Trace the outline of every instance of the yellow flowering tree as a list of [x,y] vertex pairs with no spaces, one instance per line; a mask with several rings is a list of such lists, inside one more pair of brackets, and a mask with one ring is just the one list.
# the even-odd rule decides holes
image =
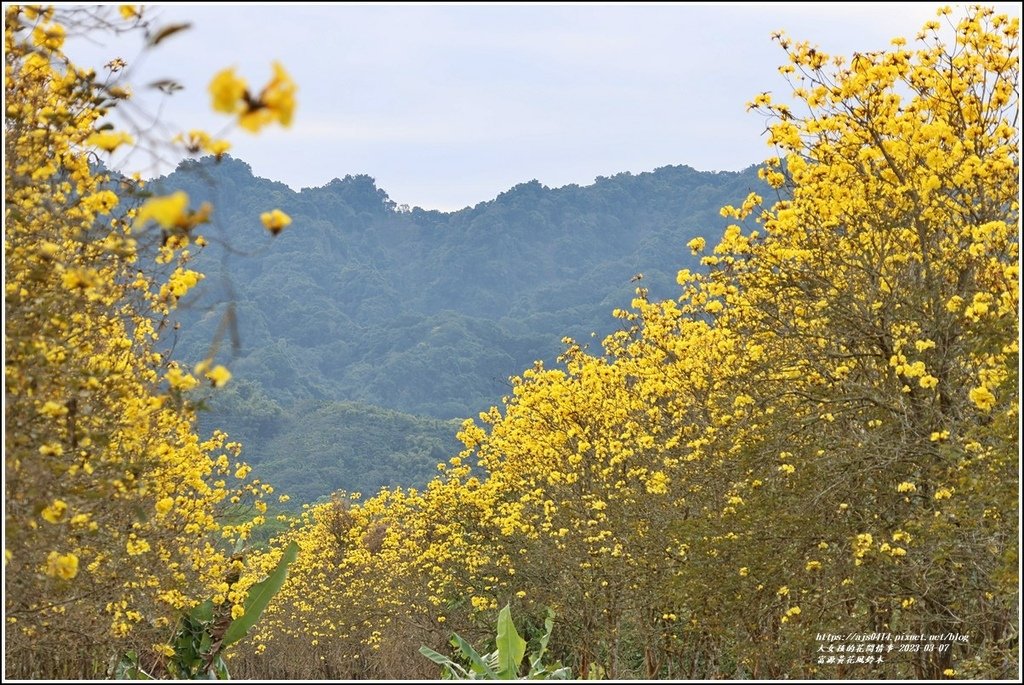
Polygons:
[[[913,49],[897,38],[891,51],[833,59],[810,45],[778,37],[790,60],[781,70],[792,81],[796,106],[774,103],[764,95],[751,104],[775,117],[769,133],[784,160],[784,172],[770,164],[763,175],[787,197],[757,215],[760,231],[731,227],[706,261],[714,268],[706,279],[694,279],[695,296],[721,326],[766,349],[771,362],[734,379],[731,393],[751,395],[755,425],[740,426],[729,447],[745,446],[727,476],[744,484],[764,480],[749,516],[757,541],[779,540],[793,552],[788,571],[779,567],[780,543],[744,545],[752,576],[800,588],[801,620],[839,629],[859,620],[866,631],[937,634],[970,632],[990,637],[973,655],[995,669],[1005,654],[1016,596],[1016,527],[1002,517],[1017,518],[1016,495],[1017,413],[1019,186],[1019,135],[1015,122],[1019,93],[1019,22],[976,7],[960,20],[945,19],[955,42],[945,45],[940,22],[928,22]],[[937,677],[963,654],[949,650],[917,653],[896,667],[915,677]],[[761,198],[751,198],[742,207],[723,210],[741,219],[756,212]],[[814,516],[820,525],[810,536],[806,520]],[[845,611],[829,611],[842,598]]]
[[[187,267],[193,250],[204,244],[196,229],[210,217],[211,206],[192,208],[184,192],[150,199],[136,210],[141,181],[103,170],[110,153],[134,142],[138,135],[116,128],[110,115],[132,92],[118,77],[126,66],[122,59],[107,64],[107,79],[74,65],[63,51],[64,37],[72,31],[140,29],[156,44],[181,27],[151,26],[140,7],[122,6],[118,18],[91,10],[11,6],[5,7],[5,354],[5,672],[13,677],[102,677],[110,657],[132,649],[158,673],[182,611],[211,596],[234,617],[244,601],[246,582],[239,582],[240,562],[231,560],[231,546],[243,542],[260,519],[270,487],[248,477],[248,467],[238,461],[241,447],[219,431],[205,441],[196,434],[194,417],[201,386],[219,387],[231,378],[226,368],[206,360],[191,373],[161,350],[161,334],[176,303],[203,277]],[[259,96],[240,94],[239,124],[254,113],[288,124],[294,105],[294,86],[278,66],[273,81]],[[184,149],[201,144],[205,150],[222,155],[226,144],[194,131]],[[248,504],[257,507],[254,515],[224,523],[225,512]]]
[[[1005,678],[1016,670],[1018,466],[1019,23],[982,7],[926,25],[913,49],[897,38],[890,50],[841,58],[778,35],[789,62],[780,69],[793,85],[791,104],[760,94],[750,105],[770,116],[770,140],[778,152],[761,171],[774,204],[755,193],[721,212],[737,221],[717,241],[693,240],[688,248],[702,254],[706,273],[679,272],[680,298],[653,303],[640,288],[630,309],[616,311],[623,328],[592,354],[570,341],[559,370],[537,366],[516,379],[504,404],[465,424],[460,436],[466,447],[425,490],[384,492],[360,504],[315,506],[288,536],[312,552],[271,609],[277,623],[257,638],[270,673],[303,644],[314,650],[314,675],[404,677],[402,656],[452,630],[476,640],[499,606],[511,600],[519,617],[552,605],[559,620],[549,648],[580,677],[946,677],[959,674]],[[818,661],[816,634],[969,635],[966,641],[851,660]]]

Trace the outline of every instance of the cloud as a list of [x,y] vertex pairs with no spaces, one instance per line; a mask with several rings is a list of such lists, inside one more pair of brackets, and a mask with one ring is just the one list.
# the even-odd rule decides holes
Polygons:
[[[472,5],[436,6],[386,5],[230,6],[161,7],[166,22],[188,18],[196,25],[145,58],[140,78],[177,77],[188,89],[161,105],[166,119],[180,130],[201,126],[217,132],[227,121],[210,113],[204,86],[217,68],[234,65],[255,85],[268,76],[270,60],[279,58],[300,85],[294,127],[255,138],[236,131],[234,152],[261,173],[295,186],[316,185],[348,173],[372,173],[400,201],[433,206],[465,206],[517,182],[535,178],[554,183],[588,183],[596,176],[675,163],[707,169],[740,169],[764,156],[763,121],[745,111],[744,103],[759,91],[772,90],[781,97],[788,88],[775,69],[786,58],[768,35],[783,27],[795,38],[810,40],[832,54],[886,48],[894,35],[913,35],[936,8],[918,3],[761,3],[745,5]],[[84,47],[97,67],[121,49]],[[1020,16],[1020,5],[999,2],[1003,10]]]

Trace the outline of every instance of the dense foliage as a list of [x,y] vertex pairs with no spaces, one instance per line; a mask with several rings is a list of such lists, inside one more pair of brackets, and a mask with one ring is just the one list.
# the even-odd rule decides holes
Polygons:
[[[5,491],[4,556],[5,674],[10,677],[102,677],[110,658],[131,651],[157,674],[175,650],[169,643],[182,613],[211,595],[217,612],[233,620],[243,614],[250,577],[242,578],[243,557],[231,554],[262,521],[271,487],[249,477],[250,467],[238,460],[240,447],[219,430],[203,441],[195,430],[196,405],[206,388],[226,384],[231,372],[211,358],[201,358],[193,373],[169,357],[159,340],[177,303],[201,277],[188,263],[204,242],[199,231],[212,208],[191,203],[184,193],[144,196],[142,181],[102,170],[117,148],[146,143],[145,132],[114,127],[112,113],[132,100],[124,59],[111,60],[102,76],[73,64],[63,52],[65,36],[76,31],[141,33],[151,48],[184,27],[152,24],[137,7],[96,9],[5,6]],[[257,96],[237,90],[238,78],[227,79],[234,95],[220,98],[243,123],[258,108],[261,125],[292,112],[294,86],[280,69]],[[202,133],[204,150],[221,152],[227,144]]]
[[[363,502],[342,497],[309,510],[286,539],[296,540],[304,553],[257,639],[253,668],[289,675],[348,677],[431,676],[411,655],[416,645],[441,645],[451,629],[476,644],[497,607],[510,600],[517,615],[537,617],[549,605],[561,621],[549,649],[577,674],[617,677],[1010,677],[1018,670],[1019,166],[1019,22],[974,8],[948,28],[956,42],[943,44],[941,23],[926,25],[914,50],[898,39],[889,51],[836,59],[779,34],[797,109],[760,94],[750,105],[770,116],[770,138],[780,154],[760,173],[780,197],[767,205],[755,194],[721,212],[735,221],[716,242],[690,241],[707,272],[679,271],[680,296],[658,301],[640,287],[630,308],[615,312],[625,327],[592,353],[569,339],[559,368],[536,364],[516,379],[506,401],[462,427],[463,451],[423,490],[387,490]],[[818,661],[819,634],[968,635],[947,647]]]
[[[548,189],[535,181],[517,186],[494,200],[452,213],[400,208],[367,176],[349,177],[299,192],[253,175],[245,162],[226,158],[187,162],[157,185],[184,189],[218,208],[207,231],[210,244],[194,263],[205,275],[177,312],[185,327],[175,338],[178,354],[199,358],[230,316],[238,345],[230,367],[245,382],[212,399],[202,425],[222,427],[246,446],[246,457],[277,488],[308,500],[341,489],[372,492],[389,485],[424,485],[457,444],[450,429],[429,418],[408,418],[380,422],[381,406],[422,417],[465,418],[495,403],[509,391],[508,378],[539,359],[554,361],[566,334],[589,339],[592,332],[602,337],[619,326],[610,314],[615,305],[629,300],[634,286],[630,280],[642,270],[645,288],[669,297],[679,265],[697,267],[684,244],[704,228],[725,225],[717,209],[730,199],[764,185],[753,170],[704,174],[685,167],[600,178],[592,186]],[[251,205],[270,202],[293,216],[297,228],[282,235],[266,253],[248,247],[259,244],[261,227],[246,221]],[[360,438],[362,426],[373,426],[374,441]],[[315,464],[316,478],[303,477],[306,465]],[[413,444],[430,444],[430,450],[412,449]]]
[[277,490],[288,495],[293,502],[311,502],[341,489],[351,492],[374,493],[382,487],[422,485],[438,472],[436,466],[458,450],[457,433],[459,422],[410,415],[362,403],[308,400],[295,403],[286,410],[266,399],[249,382],[241,381],[228,388],[216,400],[217,411],[201,416],[200,425],[214,421],[232,436],[246,439],[246,455],[256,474],[272,482]]

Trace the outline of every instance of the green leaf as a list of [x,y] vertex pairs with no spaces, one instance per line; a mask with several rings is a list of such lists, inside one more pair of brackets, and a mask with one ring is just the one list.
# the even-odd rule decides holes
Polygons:
[[201,659],[196,647],[196,635],[185,629],[179,631],[175,639],[174,645],[175,653],[175,660],[191,672],[201,664]]
[[230,675],[226,663],[219,653],[214,660],[211,667],[212,671],[216,676],[217,679],[222,680],[230,680]]
[[496,678],[500,667],[499,660],[499,652],[495,650],[496,651],[485,654],[482,658],[487,667],[496,674]]
[[544,623],[545,629],[545,633],[540,640],[539,650],[535,654],[533,659],[538,660],[542,658],[546,651],[553,629],[555,613],[550,607],[546,607],[546,617]]
[[544,679],[552,679],[565,680],[572,679],[571,668],[566,666],[547,671],[547,674]]
[[213,613],[213,601],[209,599],[193,608],[189,615],[192,620],[201,623],[208,623],[212,621]]
[[464,668],[447,657],[426,646],[421,646],[419,650],[421,654],[445,669],[448,674],[458,675],[463,679],[469,679],[470,675]]
[[526,648],[526,642],[518,633],[511,617],[510,607],[508,603],[499,613],[497,625],[497,637],[496,641],[498,657],[497,679],[506,680],[517,679],[519,665],[523,658]]
[[119,680],[153,680],[154,678],[149,674],[142,670],[139,664],[138,653],[134,650],[129,650],[121,656],[113,670],[113,678]]
[[179,664],[174,659],[170,659],[166,664],[167,673],[170,679],[179,680],[187,679],[186,675]]
[[208,631],[203,633],[200,639],[198,649],[199,654],[205,656],[209,654],[212,646],[212,636]]
[[562,675],[555,675],[563,670],[560,664],[550,665],[545,666],[541,661],[546,651],[553,629],[555,613],[550,607],[546,607],[546,616],[544,624],[545,628],[545,632],[539,641],[539,649],[531,655],[530,671],[527,677],[529,679],[562,679],[570,676]]
[[470,643],[456,633],[452,634],[451,643],[460,650],[465,658],[471,665],[473,672],[487,679],[498,679],[497,673],[491,668]]
[[244,615],[233,621],[229,626],[223,637],[222,648],[241,640],[256,623],[274,595],[278,592],[283,585],[287,576],[288,566],[296,560],[298,552],[298,544],[293,540],[285,550],[277,567],[262,581],[253,585],[243,606],[245,611]]

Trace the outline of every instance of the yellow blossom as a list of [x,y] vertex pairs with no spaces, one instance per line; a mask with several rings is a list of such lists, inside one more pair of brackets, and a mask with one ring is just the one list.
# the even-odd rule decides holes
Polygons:
[[198,385],[199,381],[190,374],[184,373],[177,365],[173,365],[168,370],[165,377],[171,387],[181,391],[187,391],[192,389]]
[[292,219],[285,213],[279,209],[275,209],[269,212],[265,212],[260,215],[261,221],[267,230],[276,235],[282,231],[286,227],[292,223]]
[[64,27],[59,24],[38,25],[33,32],[33,40],[37,46],[53,51],[59,50],[63,46],[66,34]]
[[668,491],[669,478],[666,474],[660,471],[656,471],[650,475],[645,486],[648,493],[660,495],[665,495]]
[[212,107],[215,111],[227,114],[233,114],[241,110],[245,105],[244,97],[247,91],[247,83],[235,74],[235,68],[227,68],[217,73],[211,81],[209,91],[212,97]]
[[853,552],[858,564],[870,549],[873,543],[873,536],[869,533],[863,533],[856,535],[853,545]]
[[180,190],[170,195],[150,198],[139,208],[135,218],[135,227],[139,228],[148,221],[153,220],[163,228],[168,229],[184,223],[189,200],[188,194]]
[[66,406],[52,401],[46,401],[40,409],[38,413],[49,418],[59,418],[67,414],[68,410]]
[[223,365],[218,365],[204,374],[207,379],[209,379],[214,387],[222,387],[231,379],[232,375]]
[[275,119],[283,126],[288,127],[291,123],[294,114],[296,85],[280,63],[274,62],[272,66],[274,74],[272,80],[265,88],[260,98]]
[[219,159],[231,148],[231,142],[221,139],[216,139],[210,141],[204,148],[206,151],[214,155]]
[[275,121],[286,127],[290,126],[296,104],[295,98],[296,86],[293,80],[279,63],[273,62],[273,75],[270,81],[264,88],[255,102],[249,102],[239,118],[239,124],[245,129],[251,132],[257,132],[263,127]]
[[151,549],[149,542],[143,539],[134,538],[128,540],[125,546],[126,551],[129,556],[137,556],[150,551]]
[[121,131],[99,131],[90,135],[86,140],[87,144],[97,147],[111,153],[122,145],[130,145],[134,142],[134,138],[128,133]]
[[63,286],[69,290],[85,290],[93,288],[100,284],[97,272],[93,269],[79,268],[74,268],[66,271],[62,278]]
[[969,399],[980,409],[984,411],[989,411],[994,407],[996,399],[988,388],[982,386],[973,388],[969,392]]
[[79,559],[74,553],[62,554],[53,550],[48,556],[45,571],[47,575],[65,580],[73,579],[77,575],[79,566]]
[[63,517],[68,507],[65,501],[58,499],[56,499],[41,512],[42,518],[51,523],[58,523]]

